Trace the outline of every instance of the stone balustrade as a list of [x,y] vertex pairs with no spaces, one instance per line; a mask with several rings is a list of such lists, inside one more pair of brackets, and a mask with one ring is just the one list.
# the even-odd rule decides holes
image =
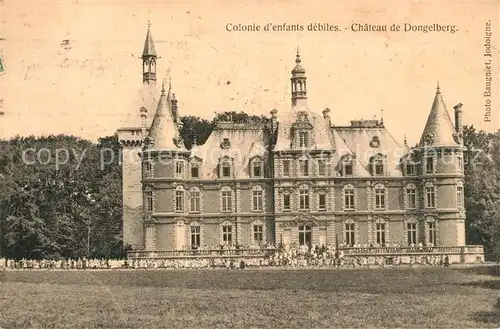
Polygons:
[[[395,257],[396,256],[415,256],[438,255],[448,256],[451,263],[479,263],[484,262],[484,253],[483,246],[472,245],[470,246],[444,246],[422,247],[380,247],[358,248],[339,248],[345,256],[360,256],[364,257],[375,256]],[[210,258],[264,258],[275,253],[276,249],[209,249],[187,250],[170,250],[148,251],[131,251],[127,254],[129,259],[169,259]]]

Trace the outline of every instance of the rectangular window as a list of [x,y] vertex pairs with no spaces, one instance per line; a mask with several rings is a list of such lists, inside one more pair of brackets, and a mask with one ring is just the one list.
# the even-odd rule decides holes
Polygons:
[[312,231],[310,226],[305,226],[303,225],[298,227],[299,233],[299,245],[306,245],[310,246],[312,242]]
[[300,190],[299,193],[299,210],[308,210],[309,208],[309,191],[307,190]]
[[410,209],[415,209],[416,207],[416,189],[414,188],[409,188],[407,189],[406,190],[407,204],[407,208]]
[[382,189],[378,188],[376,189],[375,190],[375,209],[380,210],[385,209],[385,189]]
[[348,210],[354,210],[355,208],[355,204],[354,206],[355,199],[354,190],[350,189],[346,189],[344,192],[344,199],[345,205],[344,203],[345,208],[343,209]]
[[232,226],[230,225],[224,225],[222,228],[222,234],[223,244],[230,245],[232,245]]
[[352,163],[348,163],[344,165],[344,176],[349,176],[353,175],[353,167]]
[[178,161],[175,163],[176,167],[176,176],[178,177],[182,177],[183,175],[183,166],[184,166],[183,162],[179,161]]
[[406,164],[406,175],[409,176],[414,176],[415,174],[415,165],[413,164]]
[[283,211],[290,211],[291,209],[291,202],[290,195],[288,194],[284,194],[283,197]]
[[263,191],[252,191],[253,197],[252,195],[253,203],[252,201],[253,207],[253,211],[262,211],[263,209]]
[[384,161],[381,159],[376,159],[374,162],[374,174],[378,176],[380,176],[384,175]]
[[428,238],[429,238],[428,242],[434,246],[436,245],[436,224],[433,222],[429,222],[428,225]]
[[253,177],[261,177],[262,175],[262,163],[259,161],[255,161],[253,164]]
[[290,176],[290,160],[283,160],[283,176],[288,177]]
[[176,191],[176,211],[178,212],[182,212],[184,209],[184,192],[182,191]]
[[429,208],[434,208],[435,206],[435,194],[434,187],[427,187],[425,188],[426,202],[426,207]]
[[325,176],[326,174],[326,164],[325,160],[318,160],[318,176]]
[[326,194],[322,193],[318,195],[318,210],[326,210]]
[[308,176],[309,170],[309,164],[308,160],[300,160],[299,165],[300,163],[300,172],[301,176]]
[[308,133],[306,132],[299,132],[299,147],[308,147]]
[[463,187],[461,186],[457,186],[457,206],[461,208],[462,207],[464,206],[464,200]]
[[345,242],[348,247],[350,247],[354,246],[355,242],[355,224],[351,223],[347,224],[345,224]]
[[376,243],[379,245],[385,245],[386,241],[386,228],[384,223],[376,223]]
[[191,204],[191,212],[200,212],[200,192],[196,191],[192,191],[190,194]]
[[191,177],[194,178],[199,178],[199,167],[197,165],[193,165],[191,168]]
[[222,177],[226,177],[226,178],[231,176],[231,167],[229,163],[223,163],[222,166]]
[[152,171],[152,163],[150,161],[146,161],[145,163],[144,161],[145,170],[145,174],[150,174]]
[[428,174],[432,174],[434,171],[434,157],[432,156],[428,156],[430,157],[426,157],[426,173]]
[[232,211],[232,198],[231,191],[223,191],[222,194],[222,211],[224,212],[228,212]]
[[201,230],[200,226],[196,226],[191,226],[191,233],[190,231],[191,237],[191,246],[196,248],[200,247],[201,243]]
[[153,210],[153,192],[151,191],[146,191],[145,194],[146,203],[147,211],[152,212]]
[[417,243],[417,224],[415,223],[407,223],[407,235],[408,245],[416,245]]
[[254,243],[258,245],[261,245],[263,242],[263,225],[254,225],[253,227],[254,239]]
[[463,157],[461,156],[457,156],[457,161],[458,169],[459,171],[463,171],[464,170],[464,166]]

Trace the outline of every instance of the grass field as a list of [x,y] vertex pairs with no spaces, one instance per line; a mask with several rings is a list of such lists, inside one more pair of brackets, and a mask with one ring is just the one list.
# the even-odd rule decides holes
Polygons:
[[0,329],[50,328],[152,328],[246,328],[354,328],[498,328],[500,324],[500,277],[490,267],[472,269],[432,268],[418,268],[342,270],[159,270],[113,271],[0,271]]

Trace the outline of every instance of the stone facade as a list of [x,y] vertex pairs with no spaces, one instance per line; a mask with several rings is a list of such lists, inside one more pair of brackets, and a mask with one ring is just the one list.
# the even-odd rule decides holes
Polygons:
[[[152,125],[143,117],[141,127],[119,129],[124,152],[123,163],[124,241],[136,249],[161,250],[228,244],[247,246],[273,243],[375,245],[421,243],[425,244],[459,246],[465,245],[465,235],[463,199],[463,148],[460,127],[452,123],[438,87],[420,143],[412,148],[393,139],[381,120],[353,121],[347,126],[333,125],[328,108],[320,116],[307,107],[306,73],[298,53],[291,79],[291,108],[283,111],[272,110],[268,124],[219,122],[206,142],[186,151],[178,133],[178,111],[175,97],[163,89]],[[155,70],[156,57],[156,53],[144,56],[146,70]],[[154,83],[149,79],[154,75],[143,73],[144,83]],[[139,152],[133,156],[125,156],[125,152]],[[153,43],[149,31],[146,43]]]

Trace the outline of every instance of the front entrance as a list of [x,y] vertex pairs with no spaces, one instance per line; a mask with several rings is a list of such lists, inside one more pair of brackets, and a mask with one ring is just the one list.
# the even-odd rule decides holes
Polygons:
[[299,244],[302,245],[306,245],[310,246],[312,243],[312,233],[311,226],[303,225],[302,225],[298,227],[299,235]]

